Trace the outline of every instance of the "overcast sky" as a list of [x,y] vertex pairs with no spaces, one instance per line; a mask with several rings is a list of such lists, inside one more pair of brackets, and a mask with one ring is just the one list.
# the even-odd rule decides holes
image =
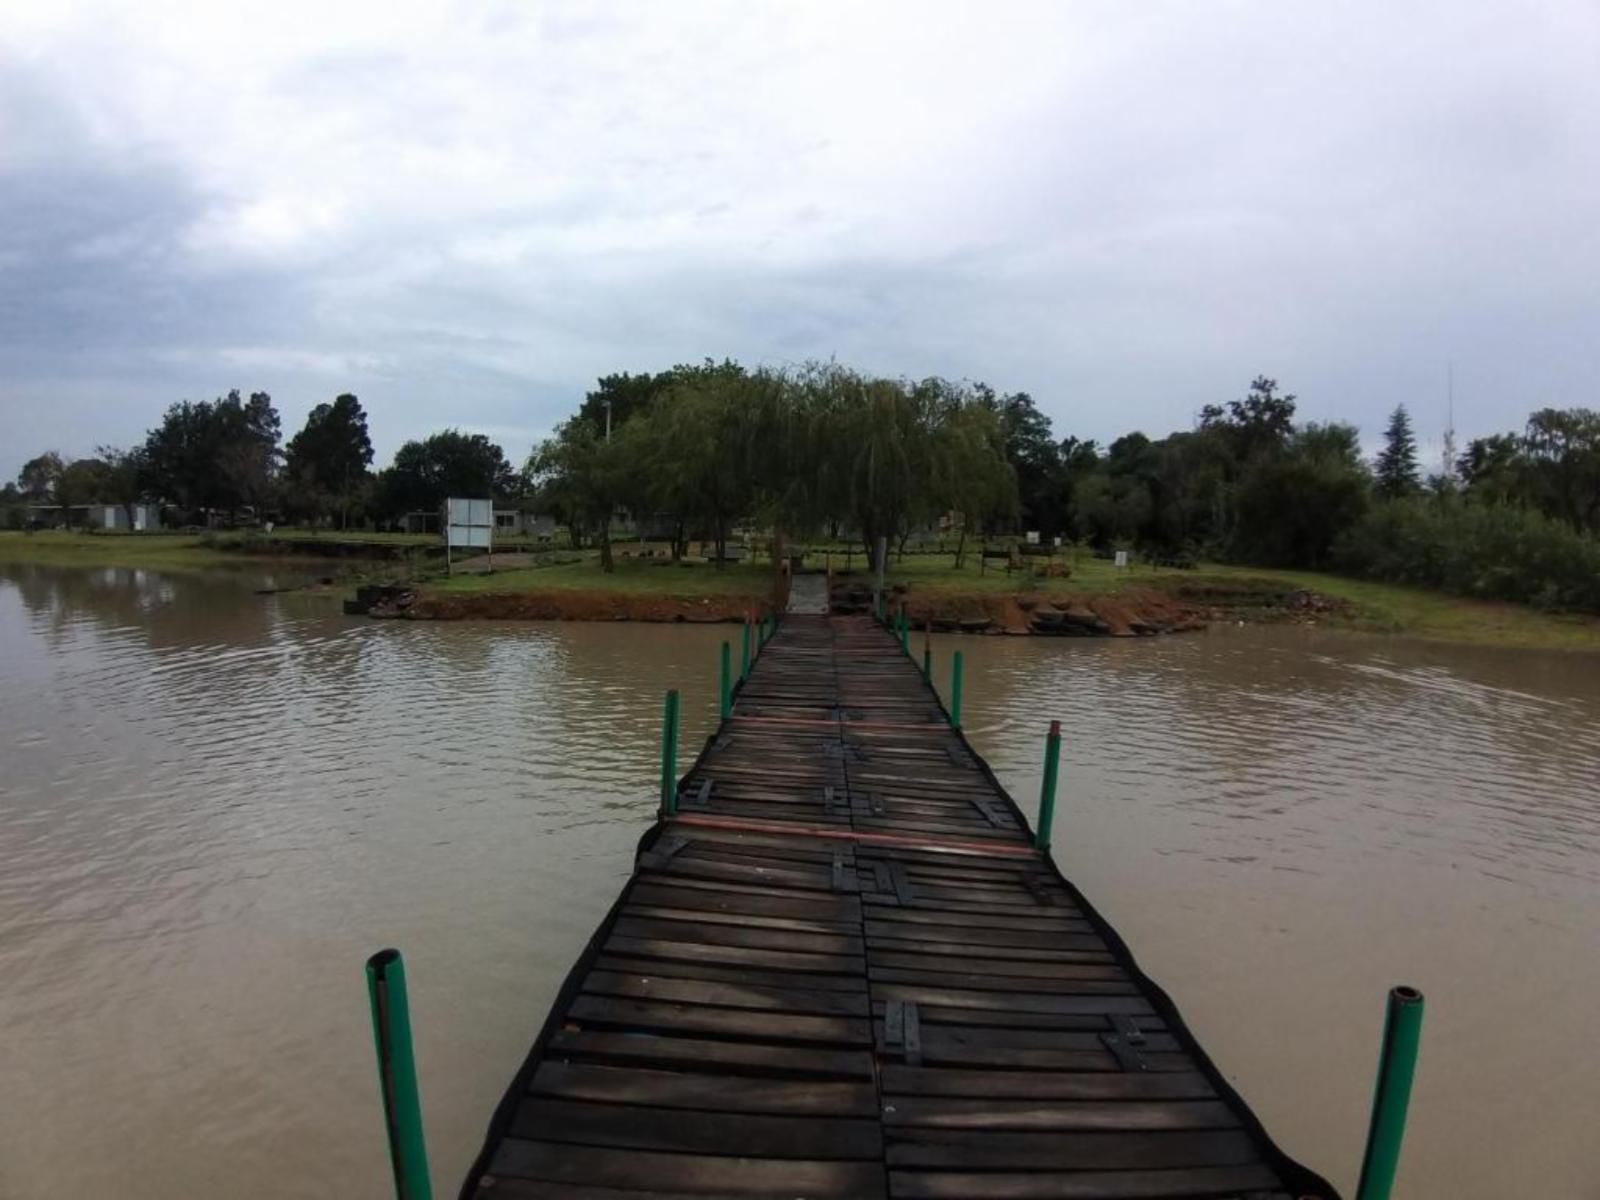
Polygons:
[[1463,437],[1518,426],[1532,407],[1600,402],[1600,4],[972,3],[477,5],[406,3],[124,4],[7,0],[0,8],[0,478],[49,446],[74,454],[139,439],[171,401],[267,389],[292,434],[313,404],[353,390],[367,407],[381,465],[403,440],[449,425],[491,434],[516,463],[602,372],[655,369],[709,355],[775,365],[828,356],[879,374],[971,378],[1033,394],[1063,435],[1165,434],[1266,372],[1300,395],[1303,416],[1354,420],[1372,441],[1389,409],[1404,400],[1429,440],[1444,426],[1446,364],[1454,363],[1456,424]]

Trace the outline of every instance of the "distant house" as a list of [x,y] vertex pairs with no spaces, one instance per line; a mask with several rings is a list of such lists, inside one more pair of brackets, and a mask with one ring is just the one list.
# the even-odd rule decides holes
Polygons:
[[495,508],[494,513],[496,535],[502,537],[528,537],[533,538],[548,537],[554,533],[556,526],[553,518],[516,509]]
[[136,504],[132,505],[102,504],[75,505],[69,506],[35,504],[27,507],[27,519],[31,525],[55,528],[79,528],[93,530],[132,531],[152,531],[160,528],[160,506],[156,504]]
[[441,517],[438,511],[417,510],[404,514],[400,521],[401,532],[410,534],[437,534],[441,532]]
[[84,523],[87,528],[120,531],[146,532],[160,529],[160,507],[155,504],[116,505],[112,504],[95,504],[87,506]]

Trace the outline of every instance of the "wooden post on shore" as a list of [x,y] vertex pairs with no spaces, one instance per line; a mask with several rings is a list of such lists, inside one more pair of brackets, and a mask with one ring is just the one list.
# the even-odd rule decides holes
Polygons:
[[923,676],[931,685],[932,679],[931,621],[931,619],[925,623],[925,637],[923,653]]

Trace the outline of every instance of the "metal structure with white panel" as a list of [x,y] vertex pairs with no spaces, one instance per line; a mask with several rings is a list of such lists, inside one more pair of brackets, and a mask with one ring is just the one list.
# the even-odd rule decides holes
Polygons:
[[480,548],[489,552],[492,569],[492,545],[495,522],[494,504],[491,498],[478,499],[453,497],[446,500],[445,533],[448,566],[452,564],[453,552],[456,548]]

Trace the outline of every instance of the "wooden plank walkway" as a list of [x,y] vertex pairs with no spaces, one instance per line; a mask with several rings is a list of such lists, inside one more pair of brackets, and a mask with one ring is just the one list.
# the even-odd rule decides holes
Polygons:
[[1031,843],[1026,821],[949,719],[918,668],[885,630],[864,617],[788,617],[761,653],[726,720],[681,783],[678,817],[657,824],[643,837],[633,876],[572,974],[492,1122],[483,1151],[462,1187],[462,1200],[660,1196],[881,1197],[1229,1197],[1270,1200],[1335,1196],[1328,1183],[1281,1155],[1188,1033],[1166,995],[1139,972],[1124,944]]

